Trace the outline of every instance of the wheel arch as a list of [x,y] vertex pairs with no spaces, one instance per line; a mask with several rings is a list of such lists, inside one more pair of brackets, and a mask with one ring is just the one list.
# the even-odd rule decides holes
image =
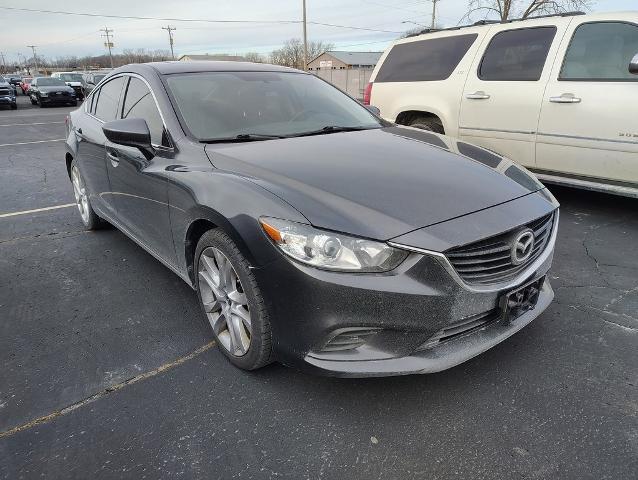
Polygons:
[[409,125],[411,121],[415,119],[420,117],[424,117],[434,119],[438,121],[442,125],[444,132],[448,132],[448,128],[444,120],[442,115],[425,109],[412,109],[408,110],[405,110],[399,113],[396,118],[395,123],[403,125]]

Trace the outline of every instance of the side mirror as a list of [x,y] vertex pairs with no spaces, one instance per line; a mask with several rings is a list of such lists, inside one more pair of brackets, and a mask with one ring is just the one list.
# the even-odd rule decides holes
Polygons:
[[145,154],[153,152],[150,133],[147,123],[144,119],[135,118],[129,119],[120,119],[105,123],[102,127],[103,132],[108,140],[116,144],[138,148]]
[[372,113],[377,116],[380,116],[381,114],[380,110],[378,107],[371,105],[365,105],[365,108],[369,110]]
[[629,73],[636,75],[638,75],[638,53],[633,56],[633,57],[630,62],[628,67]]

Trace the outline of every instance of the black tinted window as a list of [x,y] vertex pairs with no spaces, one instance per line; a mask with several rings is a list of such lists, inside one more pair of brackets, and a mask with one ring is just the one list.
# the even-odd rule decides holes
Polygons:
[[163,123],[155,102],[150,91],[144,82],[135,77],[131,77],[127,88],[126,95],[123,105],[122,118],[140,118],[145,120],[150,130],[152,143],[156,145],[163,145]]
[[437,38],[400,44],[395,45],[388,54],[376,77],[375,82],[399,82],[444,80],[449,77],[476,39],[478,34],[467,34],[441,38]]
[[548,52],[556,32],[556,27],[539,27],[504,31],[495,35],[488,46],[479,67],[479,79],[490,81],[536,81],[540,79]]
[[117,107],[124,79],[123,77],[119,77],[110,81],[101,87],[97,99],[97,100],[92,103],[97,103],[94,107],[94,113],[96,117],[106,122],[114,120],[116,116]]
[[618,22],[598,22],[580,25],[576,30],[566,53],[559,79],[563,80],[638,81],[638,76],[629,73],[628,66],[633,56],[638,53],[638,25]]

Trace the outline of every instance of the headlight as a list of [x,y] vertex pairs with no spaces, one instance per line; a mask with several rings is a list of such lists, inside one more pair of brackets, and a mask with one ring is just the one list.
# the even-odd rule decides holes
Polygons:
[[308,225],[265,217],[260,219],[261,226],[270,239],[287,255],[299,261],[309,265],[330,270],[360,272],[385,272],[396,268],[407,256],[407,252],[391,247],[384,243],[344,235],[317,229]]
[[42,97],[46,97],[48,96],[48,92],[40,92],[40,96]]

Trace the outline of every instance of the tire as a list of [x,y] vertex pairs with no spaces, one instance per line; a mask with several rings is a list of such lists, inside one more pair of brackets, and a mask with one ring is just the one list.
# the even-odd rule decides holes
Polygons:
[[33,105],[37,105],[37,100],[34,100],[33,97],[30,97],[31,104]]
[[410,121],[409,126],[441,134],[445,134],[443,126],[440,121],[436,118],[428,117],[415,117]]
[[[255,370],[272,362],[272,336],[268,312],[255,277],[250,268],[249,263],[229,236],[220,229],[212,229],[205,233],[198,242],[195,254],[195,278],[197,293],[205,322],[213,331],[218,347],[233,365],[244,370]],[[231,310],[240,314],[231,315],[230,329],[224,315]],[[248,313],[250,328],[240,315]],[[215,285],[215,289],[222,294],[216,295],[210,285]],[[230,269],[223,267],[224,261],[229,262]],[[220,279],[224,277],[231,280],[225,282]],[[226,270],[228,275],[219,274]],[[215,284],[215,270],[218,279]],[[249,335],[248,346],[245,342]],[[224,295],[223,301],[218,300]],[[233,335],[231,331],[238,333]]]
[[71,179],[76,201],[82,222],[87,230],[97,230],[103,226],[103,221],[94,211],[91,206],[88,192],[86,188],[84,180],[75,159],[71,162]]
[[17,108],[17,103],[13,103],[15,104],[11,104],[11,109],[13,110],[17,110],[18,106]]

